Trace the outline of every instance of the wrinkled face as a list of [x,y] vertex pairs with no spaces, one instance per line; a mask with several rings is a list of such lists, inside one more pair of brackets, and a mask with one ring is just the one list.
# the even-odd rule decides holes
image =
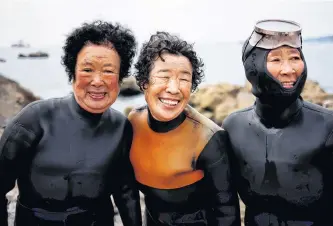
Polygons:
[[156,120],[163,121],[169,121],[179,116],[186,106],[188,104],[191,93],[192,81],[192,66],[187,57],[166,53],[161,55],[164,61],[164,63],[160,57],[156,59],[149,75],[150,80],[144,92],[147,103],[152,115]]
[[77,57],[75,73],[75,78],[73,84],[73,89],[76,100],[81,107],[87,111],[93,113],[101,113],[108,109],[115,101],[119,92],[119,84],[120,58],[118,54],[115,50],[108,46],[90,44],[82,48]]
[[270,74],[281,82],[284,88],[292,88],[295,84],[298,78],[302,73],[304,69],[304,63],[302,59],[299,51],[295,48],[284,46],[274,49],[270,51],[267,57],[267,69]]

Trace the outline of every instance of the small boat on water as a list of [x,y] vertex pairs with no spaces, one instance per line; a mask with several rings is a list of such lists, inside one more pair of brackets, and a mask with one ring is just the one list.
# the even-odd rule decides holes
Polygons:
[[16,48],[28,48],[31,46],[29,44],[25,43],[21,40],[19,40],[18,43],[15,43],[11,45],[11,47]]
[[20,53],[18,56],[18,58],[48,58],[49,56],[49,54],[44,52],[38,51],[39,52],[31,53],[27,55]]
[[6,61],[6,59],[2,58],[0,58],[0,63],[5,63]]

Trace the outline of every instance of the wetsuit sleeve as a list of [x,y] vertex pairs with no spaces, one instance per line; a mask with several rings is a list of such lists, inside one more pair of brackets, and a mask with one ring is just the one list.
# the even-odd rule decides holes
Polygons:
[[0,140],[0,226],[7,226],[7,217],[8,219],[6,193],[13,189],[15,185],[15,181],[17,178],[20,165],[22,165],[22,161],[25,157],[25,154],[31,146],[36,137],[34,132],[29,129],[27,129],[24,125],[29,123],[29,118],[33,113],[28,109],[24,109],[24,112],[19,113],[18,115],[11,120],[5,128],[4,132]]
[[228,151],[227,135],[225,131],[221,130],[214,134],[201,153],[198,159],[197,169],[198,167],[204,171],[204,177],[206,185],[206,189],[210,207],[207,211],[207,215],[208,225],[217,226],[240,226],[240,211],[239,202],[236,190],[232,183],[232,177],[231,179]]
[[117,206],[124,226],[137,226],[142,225],[140,202],[139,192],[137,188],[133,168],[130,162],[129,153],[131,146],[133,134],[133,130],[131,125],[128,120],[126,126],[124,133],[123,155],[121,160],[118,168],[119,170],[119,184],[116,189],[113,195],[115,203]]

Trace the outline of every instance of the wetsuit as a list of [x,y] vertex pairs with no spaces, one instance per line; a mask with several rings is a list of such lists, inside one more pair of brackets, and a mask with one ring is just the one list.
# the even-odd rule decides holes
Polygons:
[[[268,73],[266,66],[266,58],[269,51],[255,47],[244,61],[244,65],[247,78],[252,84],[252,92],[257,98],[255,103],[252,107],[233,113],[225,119],[223,127],[228,133],[233,151],[231,159],[233,174],[237,180],[237,187],[241,198],[246,205],[245,220],[245,225],[252,226],[333,226],[333,112],[321,107],[302,100],[300,95],[306,79],[306,64],[303,72],[292,89],[286,90]],[[304,62],[304,57],[301,53]]]
[[135,179],[129,159],[129,154],[132,138],[132,127],[128,120],[120,113],[111,108],[102,114],[91,114],[81,108],[77,103],[73,95],[62,98],[38,101],[28,105],[8,124],[1,139],[0,146],[0,226],[7,225],[7,201],[4,195],[14,187],[15,180],[17,179],[19,192],[15,221],[17,226],[77,226],[113,226],[114,211],[110,197],[111,193],[120,212],[124,225],[129,226],[141,225],[141,217],[138,192],[135,188]]
[[141,190],[145,196],[147,226],[167,225],[172,226],[182,225],[201,226],[205,225],[216,226],[240,225],[239,207],[237,195],[231,184],[229,163],[225,141],[225,133],[221,128],[189,106],[187,106],[184,112],[170,122],[161,122],[154,119],[146,106],[131,112],[129,118],[133,126],[134,134],[130,157],[135,173],[136,178]]

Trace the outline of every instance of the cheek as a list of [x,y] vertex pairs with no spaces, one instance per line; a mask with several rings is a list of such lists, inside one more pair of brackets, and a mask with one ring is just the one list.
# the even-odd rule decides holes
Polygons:
[[73,89],[76,94],[83,93],[88,86],[89,86],[90,80],[85,78],[81,78],[78,76],[77,76],[75,81],[73,83]]
[[76,78],[74,82],[74,85],[78,88],[84,88],[88,86],[91,80],[92,79],[87,76],[84,76],[79,73],[77,73],[75,77]]
[[144,92],[146,102],[151,105],[155,103],[159,96],[159,95],[163,90],[164,89],[160,86],[156,85],[149,85],[145,91]]
[[190,97],[191,93],[191,87],[193,86],[189,85],[185,85],[187,86],[181,88],[181,90],[184,100],[188,101]]
[[119,85],[119,80],[118,76],[111,76],[113,77],[106,78],[104,79],[105,85],[106,83],[110,91],[117,90],[120,88]]
[[299,62],[296,66],[297,70],[296,68],[297,72],[297,75],[298,77],[301,76],[302,72],[303,74],[304,68],[304,62],[303,61]]
[[272,76],[276,78],[277,76],[278,78],[279,72],[278,74],[279,69],[279,65],[276,65],[272,63],[267,63],[267,70]]

